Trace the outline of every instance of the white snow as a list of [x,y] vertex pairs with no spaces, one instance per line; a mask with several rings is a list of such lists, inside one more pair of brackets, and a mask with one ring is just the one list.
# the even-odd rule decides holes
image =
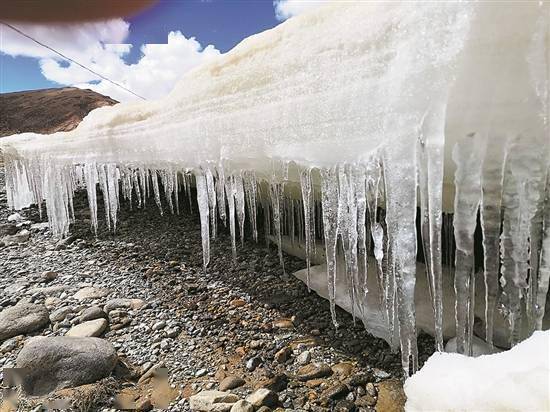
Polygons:
[[[192,185],[197,188],[205,267],[209,260],[210,239],[217,231],[216,215],[230,228],[234,257],[243,238],[244,220],[252,217],[255,228],[256,204],[261,206],[268,232],[276,238],[282,263],[282,236],[305,238],[310,258],[317,238],[324,233],[328,291],[335,326],[335,305],[344,293],[353,314],[361,317],[369,307],[363,303],[379,299],[387,332],[401,348],[404,373],[414,372],[417,365],[415,300],[417,273],[416,205],[420,205],[422,243],[427,259],[427,308],[433,312],[437,348],[442,350],[446,302],[442,266],[442,211],[454,212],[456,248],[456,327],[458,351],[469,353],[473,338],[474,314],[482,310],[488,342],[497,334],[491,320],[499,308],[508,318],[512,345],[541,328],[549,277],[548,182],[550,158],[549,120],[550,2],[343,2],[335,1],[290,19],[271,30],[249,37],[229,52],[185,74],[170,95],[162,100],[123,104],[92,111],[74,131],[46,136],[24,134],[0,139],[5,160],[8,200],[15,209],[45,200],[52,233],[65,236],[73,219],[72,196],[77,187],[87,186],[93,228],[98,227],[97,187],[102,191],[106,224],[115,231],[118,211],[123,201],[141,208],[152,196],[161,213],[180,211],[180,192],[186,192],[191,210]],[[480,294],[473,268],[473,235],[480,208],[486,266],[482,278],[488,286],[481,303],[475,303]],[[365,253],[373,244],[374,259]]]
[[434,353],[428,360],[420,371],[406,380],[404,387],[407,398],[405,409],[407,412],[424,411],[550,411],[550,331],[537,331],[532,336],[506,352],[470,358],[460,354],[442,353]]

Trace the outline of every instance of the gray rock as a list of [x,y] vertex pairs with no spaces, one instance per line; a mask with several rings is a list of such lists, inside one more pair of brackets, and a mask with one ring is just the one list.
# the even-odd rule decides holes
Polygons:
[[230,410],[230,412],[254,412],[254,406],[245,400],[240,400],[234,404],[233,405]]
[[278,396],[276,393],[266,388],[260,388],[248,396],[245,400],[256,407],[264,406],[273,407],[277,405],[279,401]]
[[15,336],[15,338],[11,338],[3,342],[0,346],[0,354],[1,354],[13,351],[13,350],[17,348],[18,340]]
[[208,390],[197,393],[189,398],[190,409],[194,411],[210,411],[221,412],[230,411],[231,407],[239,400],[238,396],[230,393],[213,390]]
[[17,357],[16,364],[17,368],[26,368],[25,372],[22,377],[22,389],[29,395],[41,396],[50,393],[55,390],[92,383],[109,375],[117,363],[117,354],[112,344],[105,340],[97,338],[64,337],[38,337],[30,340],[23,348]]
[[235,376],[228,376],[220,382],[219,389],[220,391],[224,391],[234,389],[243,385],[246,383],[244,380],[239,377]]
[[4,224],[0,224],[0,237],[6,236],[8,235],[12,235],[16,234],[18,230],[15,224],[9,223],[8,224],[2,223]]
[[136,299],[116,298],[117,299],[112,299],[108,301],[105,305],[103,309],[106,313],[108,313],[115,309],[125,309],[138,310],[145,306],[146,302],[140,299]]
[[95,320],[87,321],[72,327],[66,334],[66,336],[77,337],[95,337],[99,336],[104,332],[108,325],[107,320],[100,318]]
[[200,369],[195,372],[195,377],[200,377],[204,376],[208,373],[207,369]]
[[71,286],[61,285],[55,285],[57,286],[41,287],[33,288],[29,290],[29,293],[35,294],[39,293],[44,295],[45,296],[55,296],[59,297],[60,296],[65,292],[71,289]]
[[107,314],[98,306],[94,305],[84,310],[81,315],[77,318],[77,323],[79,323],[87,321],[94,320],[102,318],[107,319]]
[[110,292],[108,289],[104,288],[88,287],[84,287],[77,292],[74,296],[75,300],[96,299],[102,298],[108,296]]
[[28,241],[29,237],[30,237],[30,233],[28,230],[24,229],[13,235],[8,235],[3,237],[2,240],[6,247],[7,246],[23,243],[27,241]]
[[16,295],[27,288],[30,284],[26,281],[18,281],[16,282],[11,284],[4,288],[4,295]]
[[73,312],[73,308],[68,306],[65,306],[54,311],[50,314],[49,318],[52,323],[63,321],[66,317],[69,314]]
[[48,311],[44,305],[25,303],[21,303],[0,312],[0,341],[19,335],[33,332],[42,328],[49,323],[49,315]]
[[296,362],[297,364],[302,366],[307,364],[310,362],[311,358],[311,354],[309,351],[305,351],[296,357]]
[[259,357],[252,357],[254,358],[250,358],[246,363],[246,369],[252,372],[253,371],[262,363],[262,359]]
[[342,397],[347,394],[349,390],[347,386],[341,383],[338,383],[326,389],[321,395],[321,397],[334,399]]
[[166,322],[164,321],[158,321],[160,322],[156,322],[152,327],[153,330],[157,331],[162,329],[165,328],[166,324]]

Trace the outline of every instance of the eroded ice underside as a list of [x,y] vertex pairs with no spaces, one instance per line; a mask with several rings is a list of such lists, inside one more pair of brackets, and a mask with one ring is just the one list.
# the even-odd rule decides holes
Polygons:
[[[72,195],[79,185],[86,185],[94,229],[97,225],[97,189],[102,192],[107,223],[115,230],[118,210],[124,197],[141,207],[151,196],[163,212],[181,210],[181,194],[196,186],[201,225],[205,267],[209,259],[210,238],[216,234],[218,221],[229,226],[235,255],[247,219],[257,240],[256,209],[262,207],[267,229],[279,242],[284,234],[304,240],[309,256],[322,238],[326,251],[328,291],[335,325],[337,320],[334,308],[337,278],[346,278],[353,310],[364,308],[366,299],[380,299],[392,337],[397,332],[405,372],[416,370],[417,358],[414,296],[417,249],[423,248],[434,315],[436,344],[442,350],[442,212],[454,212],[455,267],[457,351],[468,352],[472,340],[475,301],[474,236],[479,211],[483,235],[486,338],[491,343],[493,314],[497,308],[507,313],[513,344],[541,327],[550,275],[549,114],[550,8],[548,2],[414,3],[337,2],[285,22],[275,29],[250,37],[225,55],[185,75],[171,94],[160,101],[125,104],[95,110],[72,132],[43,136],[25,134],[2,139],[9,201],[16,208],[45,199],[52,232],[65,236],[72,217]],[[379,297],[368,293],[366,280],[375,276],[381,292]],[[421,246],[416,243],[416,206],[420,207]],[[339,271],[336,262],[338,252],[344,254],[345,268]],[[522,311],[526,312],[529,326],[521,325]],[[376,269],[367,271],[371,259]],[[161,203],[163,189],[167,204]]]

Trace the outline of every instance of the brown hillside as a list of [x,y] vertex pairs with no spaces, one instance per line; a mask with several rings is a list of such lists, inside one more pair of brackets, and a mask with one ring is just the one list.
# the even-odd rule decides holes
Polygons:
[[60,131],[68,131],[74,129],[87,114],[93,109],[118,103],[117,101],[90,90],[68,87],[0,94],[0,137],[19,133],[30,132],[48,134]]

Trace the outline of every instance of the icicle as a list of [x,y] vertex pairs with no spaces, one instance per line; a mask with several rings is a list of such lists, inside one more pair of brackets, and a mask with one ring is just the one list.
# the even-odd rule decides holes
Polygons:
[[217,204],[218,208],[218,212],[224,226],[227,226],[226,217],[226,207],[225,190],[226,180],[223,166],[220,164],[217,170],[218,174],[218,178],[216,182]]
[[311,214],[312,208],[312,193],[311,170],[309,168],[302,171],[300,177],[304,218],[305,248],[307,272],[307,286],[310,291],[310,276],[311,258],[312,246],[311,241],[312,235],[311,224],[312,218]]
[[443,155],[445,141],[444,134],[446,104],[434,105],[440,109],[430,111],[424,118],[419,138],[417,151],[418,157],[418,171],[421,206],[421,229],[428,282],[432,299],[432,308],[434,313],[436,350],[443,351],[443,328],[442,253],[442,242],[441,238],[442,220],[442,213]]
[[498,280],[499,276],[500,256],[499,248],[501,227],[501,205],[503,178],[503,168],[505,153],[505,145],[495,145],[486,155],[482,166],[481,185],[482,193],[480,213],[480,217],[483,239],[484,261],[485,305],[485,339],[489,345],[493,345],[493,334],[494,316],[499,290]]
[[338,231],[342,241],[346,271],[346,279],[348,287],[348,294],[351,304],[351,312],[355,323],[355,314],[356,296],[357,288],[356,284],[357,272],[357,205],[354,188],[352,188],[353,183],[350,181],[352,177],[348,167],[339,167],[339,181],[338,220]]
[[[382,228],[377,219],[378,213],[378,195],[381,176],[381,169],[379,161],[376,158],[367,163],[366,176],[366,196],[368,212],[370,223],[370,231],[374,247],[374,255],[377,262],[377,275],[379,288],[382,292],[384,289],[382,262],[384,256],[383,247],[383,241],[384,233]],[[383,298],[382,294],[378,297],[382,304]]]
[[197,193],[197,200],[201,223],[201,231],[203,255],[203,265],[205,270],[209,263],[210,257],[210,244],[209,221],[209,195],[206,178],[203,174],[195,174]]
[[256,176],[254,172],[245,172],[243,175],[244,183],[244,187],[246,194],[246,202],[249,216],[249,220],[251,224],[253,237],[254,241],[258,243],[257,216],[257,185]]
[[132,173],[132,183],[134,191],[135,191],[138,204],[138,208],[142,208],[142,197],[139,183],[138,170],[133,170]]
[[455,180],[454,231],[456,246],[454,283],[456,298],[455,310],[456,316],[457,342],[457,353],[470,353],[471,343],[468,338],[472,328],[471,321],[475,302],[470,299],[475,292],[474,263],[474,233],[477,222],[477,215],[480,202],[481,188],[480,171],[485,139],[473,133],[460,140],[453,149],[452,157],[456,165]]
[[[502,274],[502,281],[504,292],[503,301],[506,311],[510,327],[510,342],[513,346],[521,339],[522,323],[522,305],[521,300],[528,286],[530,250],[531,245],[530,238],[535,219],[543,203],[544,186],[546,182],[547,163],[544,152],[532,150],[537,141],[523,136],[517,136],[511,144],[507,157],[505,167],[502,202],[503,208],[503,229],[501,238]],[[532,280],[536,281],[537,276],[533,273]]]
[[225,185],[225,189],[226,195],[229,211],[229,221],[231,240],[233,261],[236,262],[236,239],[235,216],[235,195],[234,191],[235,185],[233,181],[234,179],[232,175],[226,179]]
[[536,298],[535,326],[537,330],[542,330],[542,321],[544,316],[550,279],[550,167],[547,171],[545,204],[544,209],[544,217],[541,253],[539,268],[538,284]]
[[216,199],[215,184],[213,175],[211,170],[208,167],[205,172],[206,180],[208,194],[208,198],[210,221],[212,235],[212,239],[217,237],[217,214]]
[[109,231],[111,230],[110,209],[109,193],[107,179],[106,171],[105,170],[106,166],[101,164],[98,168],[98,179],[101,189],[103,197],[104,203],[105,212],[107,227]]
[[281,211],[282,187],[282,183],[276,183],[273,179],[270,185],[270,191],[271,205],[273,213],[273,226],[275,231],[275,235],[277,239],[278,253],[280,264],[284,273],[286,273],[285,270],[282,249],[281,221]]
[[143,197],[143,202],[142,202],[144,209],[146,205],[146,200],[149,195],[148,173],[148,170],[144,168],[140,168],[142,169],[139,169],[139,181],[141,189],[141,193]]
[[[386,218],[388,234],[395,265],[395,278],[397,309],[397,315],[399,322],[399,331],[402,365],[406,376],[411,373],[415,373],[418,367],[418,354],[416,336],[416,323],[414,294],[416,278],[416,256],[417,252],[416,225],[417,190],[416,183],[416,153],[398,140],[385,149],[384,170],[386,205]],[[408,159],[404,163],[402,159]]]
[[360,277],[357,282],[358,287],[362,290],[361,297],[362,303],[361,308],[366,307],[366,302],[368,290],[367,284],[368,268],[367,262],[368,256],[366,222],[367,205],[366,196],[366,182],[365,171],[363,167],[355,167],[353,173],[353,183],[357,207],[357,232],[358,258],[358,274]]
[[184,173],[184,182],[187,195],[188,199],[189,209],[191,213],[193,210],[192,194],[191,185],[191,174],[187,173]]
[[236,213],[239,226],[239,231],[241,243],[242,247],[244,244],[244,236],[245,214],[245,195],[244,190],[243,179],[241,175],[239,174],[232,179],[232,183],[234,186],[232,190],[234,194],[235,198]]
[[173,172],[174,192],[176,211],[177,215],[181,214],[180,213],[179,198],[179,174],[177,169],[176,168]]
[[153,190],[156,204],[157,204],[161,217],[163,214],[163,210],[160,197],[160,193],[158,179],[157,171],[155,170],[151,170],[151,177]]
[[323,169],[321,173],[323,221],[327,264],[327,278],[331,316],[335,329],[339,326],[336,318],[335,301],[337,266],[336,257],[336,253],[338,229],[338,178],[335,168]]
[[87,193],[88,201],[90,212],[91,226],[93,229],[95,234],[97,235],[97,229],[98,225],[97,216],[97,195],[96,188],[98,181],[98,176],[96,164],[94,163],[84,165],[85,178]]

